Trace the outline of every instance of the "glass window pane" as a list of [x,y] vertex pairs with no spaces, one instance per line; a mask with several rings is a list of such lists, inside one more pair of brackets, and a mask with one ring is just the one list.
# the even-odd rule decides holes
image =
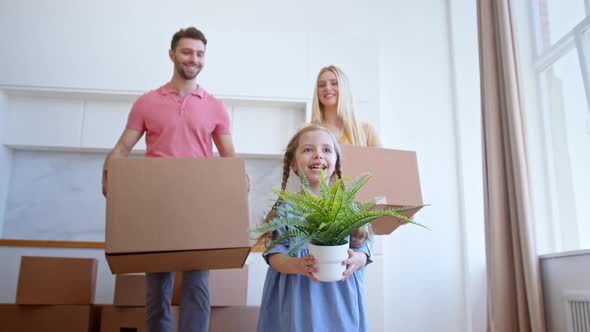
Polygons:
[[587,26],[585,31],[582,31],[582,44],[584,48],[585,58],[584,60],[587,65],[588,63],[587,67],[590,68],[588,65],[590,65],[590,26]]
[[570,31],[586,17],[584,0],[535,0],[538,7],[538,12],[541,32],[538,34],[541,38],[540,46],[542,50],[546,49],[557,41]]
[[546,97],[546,107],[549,113],[546,118],[550,123],[546,126],[550,131],[555,184],[554,206],[558,211],[561,235],[562,250],[590,249],[590,191],[590,130],[587,125],[590,118],[577,52],[575,48],[542,73],[542,80]]

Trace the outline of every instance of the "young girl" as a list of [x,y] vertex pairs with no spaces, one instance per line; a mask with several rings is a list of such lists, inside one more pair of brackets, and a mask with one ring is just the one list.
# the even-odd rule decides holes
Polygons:
[[[365,229],[363,234],[354,233],[350,241],[349,257],[341,263],[347,267],[340,282],[319,282],[313,277],[312,272],[318,272],[314,265],[318,263],[305,247],[293,257],[283,258],[290,244],[288,239],[273,247],[264,257],[269,265],[264,286],[258,328],[258,332],[295,331],[367,331],[368,327],[364,299],[364,286],[357,272],[371,262],[371,253],[368,241],[368,233]],[[303,172],[313,192],[318,195],[320,168],[328,178],[341,177],[339,146],[334,137],[327,129],[317,126],[307,126],[298,131],[288,144],[283,161],[283,176],[281,189],[285,190],[290,172]],[[266,244],[286,229],[280,231],[262,235],[260,239]],[[274,206],[265,221],[275,218]],[[276,201],[275,206],[282,203]]]

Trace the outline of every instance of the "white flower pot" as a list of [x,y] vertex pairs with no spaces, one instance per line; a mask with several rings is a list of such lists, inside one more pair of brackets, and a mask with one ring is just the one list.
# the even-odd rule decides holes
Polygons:
[[317,273],[312,273],[319,281],[330,282],[342,280],[346,266],[341,263],[348,258],[349,243],[337,246],[321,246],[310,244],[308,245],[309,253],[313,255],[317,259],[318,263],[317,265],[318,271]]

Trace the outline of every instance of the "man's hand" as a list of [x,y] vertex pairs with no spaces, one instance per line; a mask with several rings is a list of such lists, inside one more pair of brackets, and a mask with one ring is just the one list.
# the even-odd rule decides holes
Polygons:
[[106,198],[107,192],[107,169],[103,169],[102,178],[102,193],[105,198]]
[[113,158],[123,158],[128,156],[132,149],[142,136],[143,132],[127,128],[123,132],[120,137],[117,143],[111,152],[107,156],[104,163],[102,175],[102,192],[106,199],[107,191],[107,177],[109,161]]

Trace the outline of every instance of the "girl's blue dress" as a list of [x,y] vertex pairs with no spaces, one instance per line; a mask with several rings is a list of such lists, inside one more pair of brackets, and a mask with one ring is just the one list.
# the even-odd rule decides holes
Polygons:
[[[312,282],[308,277],[298,274],[287,274],[279,273],[269,265],[264,285],[257,331],[262,332],[329,332],[336,331],[363,332],[368,331],[368,327],[364,295],[364,268],[354,273],[351,277],[344,281],[330,282]],[[267,263],[269,255],[280,253],[286,253],[289,246],[289,240],[285,240],[270,250],[264,257]],[[364,252],[367,256],[367,264],[371,262],[371,239],[358,248],[352,250]],[[300,257],[308,254],[307,245],[295,257]],[[286,230],[282,229],[274,234],[274,237]]]

